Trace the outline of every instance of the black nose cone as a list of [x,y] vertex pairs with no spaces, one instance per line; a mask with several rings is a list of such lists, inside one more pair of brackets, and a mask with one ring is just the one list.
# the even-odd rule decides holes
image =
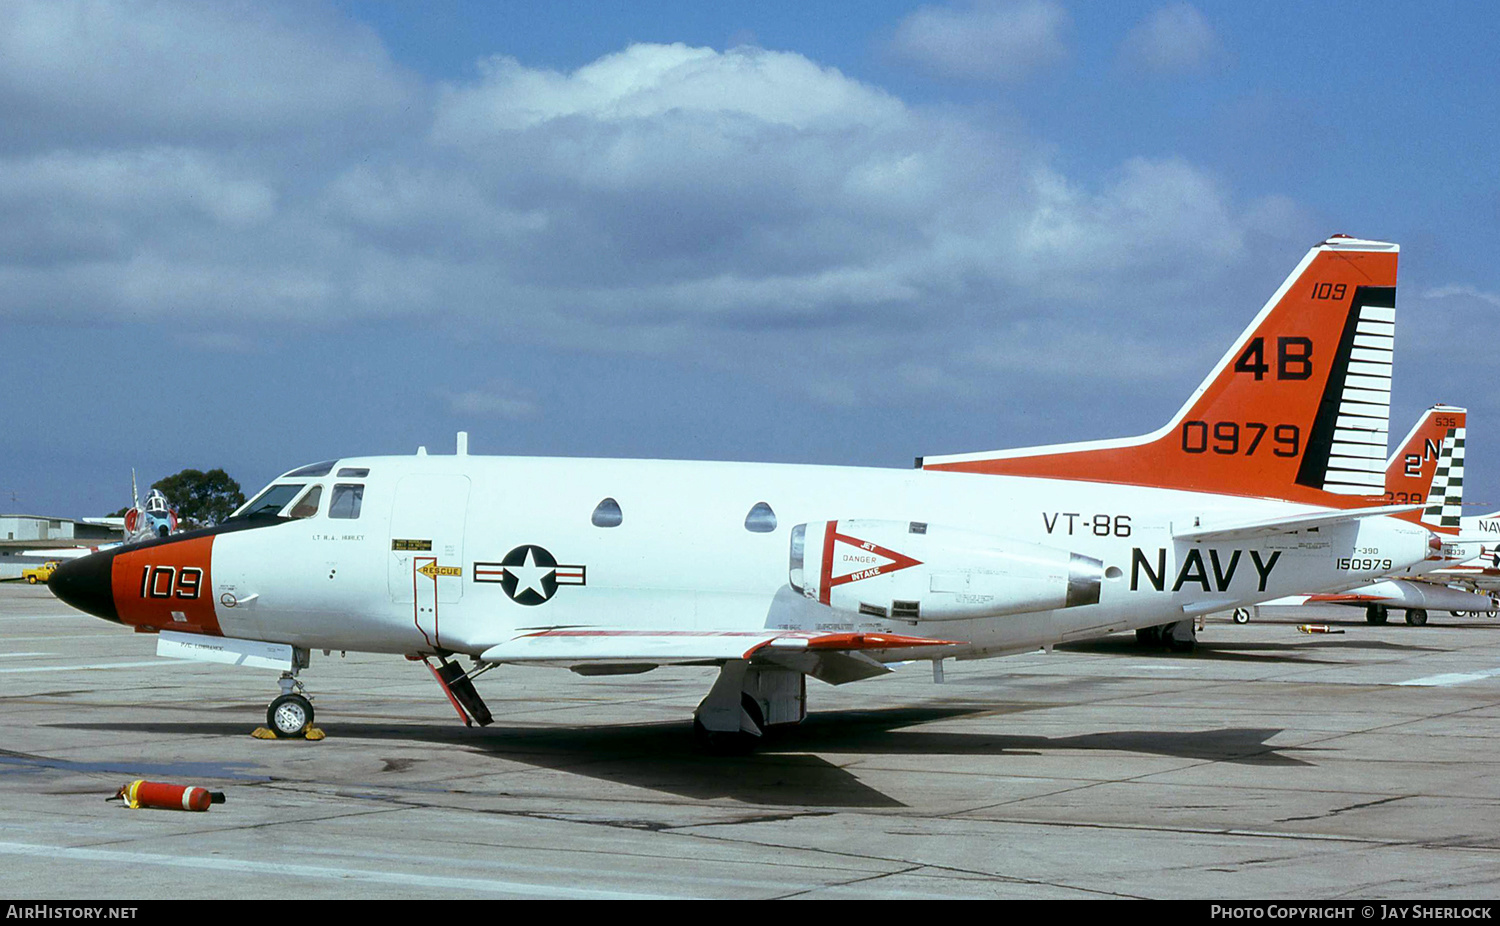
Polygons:
[[114,601],[112,583],[112,567],[115,551],[102,551],[67,561],[58,566],[48,581],[49,590],[66,604],[92,615],[119,623],[120,619]]

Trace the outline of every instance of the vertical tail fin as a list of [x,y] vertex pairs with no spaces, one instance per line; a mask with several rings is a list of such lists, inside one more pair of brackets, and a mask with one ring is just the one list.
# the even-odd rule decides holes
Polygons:
[[[1452,496],[1451,505],[1455,507],[1461,502],[1464,447],[1467,409],[1439,404],[1425,411],[1386,463],[1385,500],[1393,504],[1433,502],[1441,507],[1445,498]],[[1442,524],[1440,511],[1432,521],[1424,512],[1424,523]]]
[[1361,504],[1383,492],[1394,332],[1398,245],[1336,236],[1311,249],[1174,418],[1160,430],[1141,437],[985,453],[924,457],[923,469],[1108,482],[1303,501],[1338,507]]
[[1458,426],[1449,429],[1442,443],[1428,497],[1428,506],[1423,510],[1422,523],[1439,527],[1457,529],[1461,528],[1464,463],[1465,427]]

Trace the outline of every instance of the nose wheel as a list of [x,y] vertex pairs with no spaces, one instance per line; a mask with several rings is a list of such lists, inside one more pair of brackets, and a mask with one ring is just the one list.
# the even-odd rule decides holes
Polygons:
[[314,716],[312,704],[307,698],[299,694],[289,694],[280,696],[271,702],[267,711],[268,726],[280,738],[302,737],[312,724]]
[[303,686],[293,672],[284,672],[279,680],[282,694],[271,702],[267,710],[267,722],[269,727],[278,738],[288,738],[303,737],[311,727],[314,717],[314,710],[309,698],[302,694]]

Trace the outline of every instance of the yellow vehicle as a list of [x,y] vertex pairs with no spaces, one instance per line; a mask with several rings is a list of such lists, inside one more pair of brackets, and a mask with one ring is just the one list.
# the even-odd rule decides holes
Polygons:
[[39,582],[45,583],[59,565],[59,561],[47,561],[42,566],[23,570],[22,575],[29,584],[35,584]]

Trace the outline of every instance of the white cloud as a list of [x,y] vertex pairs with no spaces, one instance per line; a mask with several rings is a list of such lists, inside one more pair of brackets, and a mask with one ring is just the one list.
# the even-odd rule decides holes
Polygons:
[[[187,8],[228,62],[234,86],[207,85],[176,109],[164,86],[183,77],[173,48],[192,59],[189,30],[171,31],[171,17],[125,5],[100,8],[101,18],[126,32],[119,41],[163,60],[158,80],[134,71],[124,82],[141,92],[82,145],[35,126],[32,149],[0,156],[0,315],[41,319],[160,319],[210,333],[229,323],[347,326],[378,318],[462,325],[468,337],[691,357],[779,378],[782,362],[766,363],[765,342],[823,373],[793,377],[821,402],[850,404],[886,391],[962,390],[965,379],[994,373],[974,346],[1015,320],[1051,319],[1059,331],[1097,316],[1101,299],[1138,319],[1171,318],[1174,298],[1241,265],[1265,218],[1295,209],[1284,202],[1241,203],[1211,173],[1180,159],[1131,159],[1101,178],[1066,176],[1039,142],[985,125],[960,111],[923,109],[798,54],[742,46],[723,52],[680,45],[635,45],[568,72],[527,67],[508,57],[486,59],[476,78],[423,88],[397,72],[360,29],[293,7]],[[70,51],[48,7],[23,6],[21,18],[42,31],[51,54],[80,58],[74,133],[86,131],[82,111],[107,105],[89,42]],[[301,97],[331,134],[305,127],[290,104],[259,119],[254,105],[288,89],[285,75],[236,61],[237,48],[287,63],[298,82],[327,83]],[[453,410],[507,417],[531,414],[535,401],[497,388],[447,395]],[[67,88],[67,67],[57,61],[34,89],[0,78],[14,112],[38,112]],[[1052,23],[1029,34],[1058,35],[1062,20],[1046,3],[966,8],[995,20]],[[410,109],[389,123],[389,95]],[[170,143],[154,137],[171,111]]]
[[308,3],[215,4],[170,2],[12,0],[0,18],[0,109],[10,114],[4,146],[11,147],[58,141],[125,139],[177,142],[187,139],[231,139],[241,143],[315,130],[327,136],[345,133],[364,136],[390,130],[411,103],[417,86],[394,68],[372,31]]
[[1453,297],[1465,297],[1487,303],[1493,306],[1500,307],[1500,294],[1486,292],[1467,284],[1452,284],[1424,291],[1421,295],[1423,299],[1443,299]]
[[1160,7],[1128,33],[1122,43],[1120,52],[1122,63],[1134,70],[1159,75],[1183,74],[1200,70],[1210,63],[1220,52],[1219,42],[1211,26],[1203,15],[1191,4],[1180,3],[1169,6]]
[[539,411],[539,406],[530,399],[513,394],[513,390],[502,387],[494,387],[486,389],[473,389],[450,393],[434,393],[447,403],[452,412],[459,415],[510,420],[521,420],[534,417]]
[[1070,22],[1065,8],[1050,0],[972,0],[959,5],[922,7],[901,21],[889,45],[890,51],[898,57],[941,75],[973,80],[1013,81],[1065,59],[1067,51],[1064,35]]

